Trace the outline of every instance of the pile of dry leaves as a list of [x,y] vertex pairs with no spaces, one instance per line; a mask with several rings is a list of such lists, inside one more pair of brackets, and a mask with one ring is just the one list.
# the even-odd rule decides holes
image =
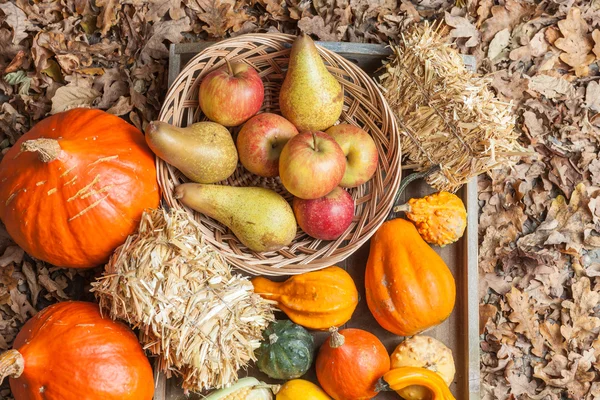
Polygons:
[[[518,125],[524,143],[538,156],[523,160],[514,168],[480,178],[480,238],[482,385],[483,399],[600,399],[600,308],[600,124],[600,0],[322,0],[117,0],[0,1],[0,151],[5,152],[17,138],[43,117],[76,105],[94,106],[123,117],[143,130],[146,123],[156,117],[166,90],[167,43],[221,38],[249,32],[306,32],[321,40],[376,42],[396,41],[406,27],[423,19],[442,19],[451,27],[450,34],[460,52],[476,56],[479,72],[493,76],[493,87],[502,99],[513,101],[518,107]],[[25,319],[54,300],[88,297],[86,283],[97,271],[78,272],[56,269],[30,259],[0,229],[0,350],[7,348]],[[8,398],[8,390],[0,390],[0,398]]]

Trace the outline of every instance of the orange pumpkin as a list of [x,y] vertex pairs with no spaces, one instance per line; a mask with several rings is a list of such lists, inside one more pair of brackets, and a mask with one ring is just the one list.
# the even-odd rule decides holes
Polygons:
[[334,400],[357,400],[370,399],[376,395],[376,386],[379,379],[390,369],[390,360],[386,348],[376,336],[364,330],[351,328],[338,331],[333,327],[331,337],[321,346],[316,361],[316,375],[321,386]]
[[421,237],[411,222],[399,218],[385,222],[372,237],[365,275],[366,300],[371,313],[383,328],[399,336],[411,336],[442,323],[451,313],[455,304],[456,290],[454,277],[442,259]]
[[5,377],[10,376],[10,387],[15,400],[151,400],[154,393],[153,372],[147,357],[133,332],[124,324],[108,319],[102,318],[97,304],[85,302],[69,301],[49,306],[37,314],[26,323],[17,336],[12,349],[0,355],[0,383]]
[[74,109],[45,118],[19,139],[5,155],[0,164],[0,217],[14,241],[32,256],[60,267],[89,268],[105,263],[111,254],[137,227],[144,209],[158,207],[160,198],[156,176],[155,160],[140,131],[123,120],[100,110],[86,109]]

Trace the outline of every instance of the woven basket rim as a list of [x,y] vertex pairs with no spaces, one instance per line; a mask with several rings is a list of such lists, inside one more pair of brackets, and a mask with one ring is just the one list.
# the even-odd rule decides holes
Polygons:
[[[402,173],[401,166],[401,144],[396,119],[390,107],[375,82],[359,67],[340,55],[317,44],[317,49],[336,76],[342,74],[346,76],[355,77],[360,86],[356,85],[339,77],[344,86],[344,95],[356,103],[355,95],[348,96],[349,89],[365,92],[370,102],[357,102],[370,113],[377,114],[380,121],[371,121],[388,140],[389,151],[393,157],[389,158],[387,154],[379,154],[380,158],[378,181],[380,188],[371,183],[371,200],[365,200],[361,215],[355,214],[352,231],[347,235],[320,247],[321,242],[303,235],[300,241],[298,235],[292,245],[278,252],[258,254],[231,248],[230,244],[216,240],[215,225],[221,225],[213,221],[208,226],[204,219],[202,225],[208,242],[233,265],[248,273],[255,275],[292,275],[321,269],[344,260],[366,243],[386,219],[390,212],[399,186]],[[232,53],[231,49],[242,50],[250,48],[254,51],[251,56],[260,52],[262,46],[286,49],[290,48],[296,36],[282,33],[255,33],[229,38],[213,43],[191,58],[181,70],[169,88],[160,111],[159,120],[179,125],[180,121],[173,121],[174,102],[182,110],[184,102],[191,103],[185,97],[196,80],[194,76],[198,71],[197,66],[218,53],[221,58]],[[193,214],[197,218],[207,218],[198,215],[180,204],[172,196],[171,186],[175,184],[174,169],[156,156],[156,163],[163,200],[168,206],[182,208]],[[366,208],[377,210],[369,212],[370,216],[366,222]],[[301,250],[306,253],[299,256],[292,253]],[[208,70],[218,67],[218,63],[213,63]],[[355,122],[352,115],[354,123],[369,123],[362,120]],[[373,194],[377,194],[379,198],[373,201]],[[203,67],[199,74],[207,72]],[[360,229],[353,228],[360,224]],[[356,112],[356,108],[348,111]]]

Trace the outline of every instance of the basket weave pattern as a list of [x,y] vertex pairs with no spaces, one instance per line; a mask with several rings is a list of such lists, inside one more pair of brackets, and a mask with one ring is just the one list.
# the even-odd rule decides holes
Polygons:
[[[276,252],[256,253],[247,248],[223,225],[180,204],[173,196],[175,186],[188,181],[177,169],[157,158],[158,181],[163,193],[164,200],[170,207],[183,208],[193,214],[207,240],[232,264],[249,273],[265,275],[281,275],[296,274],[320,269],[334,264],[348,257],[371,237],[390,212],[401,177],[401,161],[400,140],[394,115],[377,87],[370,77],[356,65],[331,51],[317,47],[328,69],[344,87],[344,108],[339,122],[353,124],[361,127],[373,137],[379,152],[379,165],[373,178],[365,184],[349,190],[356,204],[353,222],[342,237],[334,241],[322,241],[311,238],[299,229],[296,238],[290,246]],[[279,113],[278,98],[280,85],[283,81],[288,64],[291,45],[296,36],[281,34],[251,34],[221,41],[204,50],[193,58],[183,69],[168,92],[160,114],[160,120],[181,127],[206,120],[198,105],[198,90],[201,79],[211,71],[224,65],[225,60],[249,63],[259,72],[265,86],[265,97],[261,111]],[[259,186],[275,190],[289,201],[293,198],[285,189],[278,178],[262,178],[250,173],[240,163],[234,174],[221,184],[237,186]],[[239,127],[232,130],[235,140]]]

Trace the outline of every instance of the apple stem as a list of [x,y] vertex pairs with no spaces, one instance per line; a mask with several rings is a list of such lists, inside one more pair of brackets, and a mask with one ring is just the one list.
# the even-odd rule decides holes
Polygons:
[[[398,191],[396,194],[393,204],[397,204],[400,196],[404,191],[409,184],[414,181],[421,178],[425,178],[434,173],[441,170],[441,165],[434,165],[429,169],[425,171],[421,172],[416,172],[409,175],[401,181]],[[390,220],[396,218],[396,212],[401,211],[408,211],[401,208],[404,206],[394,206],[392,209],[386,220]]]
[[227,59],[225,59],[226,64],[229,72],[231,76],[234,76],[234,74],[230,61]]
[[318,151],[317,146],[317,141],[316,132],[312,132],[313,142],[313,149],[316,151]]

